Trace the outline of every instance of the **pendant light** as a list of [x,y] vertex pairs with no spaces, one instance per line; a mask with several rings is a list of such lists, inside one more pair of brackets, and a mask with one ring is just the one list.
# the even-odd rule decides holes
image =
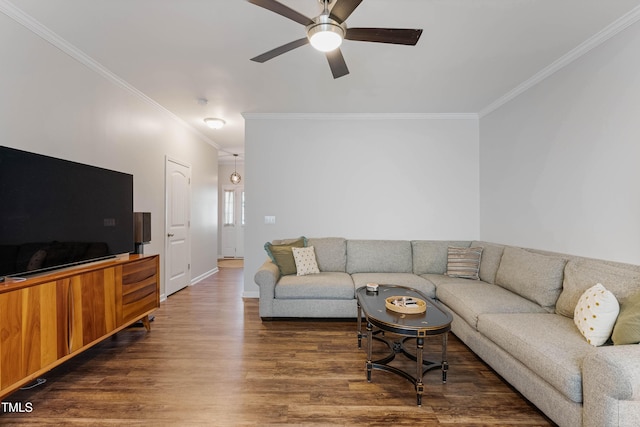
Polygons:
[[234,158],[234,172],[231,174],[230,179],[231,183],[235,185],[239,184],[241,180],[241,176],[237,173],[237,160],[238,154],[233,154]]

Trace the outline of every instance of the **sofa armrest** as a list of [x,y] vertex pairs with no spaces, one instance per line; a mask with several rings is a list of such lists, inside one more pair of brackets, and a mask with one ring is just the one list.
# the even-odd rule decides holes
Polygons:
[[263,263],[254,276],[254,281],[259,287],[259,310],[261,318],[269,318],[273,316],[273,301],[275,298],[275,286],[280,277],[280,272],[278,266],[270,260],[268,260]]
[[254,281],[260,288],[260,295],[262,298],[263,292],[266,297],[275,298],[275,285],[280,277],[279,267],[270,260],[268,260],[263,263],[254,276]]
[[621,345],[601,347],[585,358],[583,362],[583,426],[640,426],[640,345]]

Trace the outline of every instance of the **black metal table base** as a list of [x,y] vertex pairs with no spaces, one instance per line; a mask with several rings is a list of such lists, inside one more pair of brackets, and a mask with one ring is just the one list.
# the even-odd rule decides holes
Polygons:
[[[447,338],[448,333],[442,334],[442,362],[436,362],[423,359],[424,349],[424,337],[403,337],[399,340],[395,340],[378,336],[381,331],[373,331],[372,324],[367,324],[367,360],[366,365],[367,381],[371,383],[372,373],[373,369],[389,372],[395,374],[404,378],[414,385],[416,392],[416,397],[417,405],[421,407],[424,390],[423,376],[429,371],[440,368],[442,372],[442,382],[446,383],[447,379],[448,363],[446,358]],[[416,374],[414,375],[402,369],[389,365],[395,358],[397,354],[402,354],[410,360],[416,361]],[[373,339],[385,344],[389,349],[389,354],[381,359],[372,360],[373,344]],[[416,356],[408,351],[405,346],[405,340],[416,339]]]
[[[425,388],[423,378],[427,372],[436,369],[441,369],[442,375],[442,382],[446,384],[448,371],[447,350],[448,335],[452,319],[451,315],[443,309],[433,300],[427,298],[414,289],[391,285],[379,285],[380,293],[371,294],[361,288],[356,291],[358,312],[357,316],[357,327],[358,347],[362,348],[362,338],[367,339],[367,352],[366,371],[367,381],[371,383],[373,370],[380,370],[392,373],[407,380],[415,386],[417,406],[421,406],[422,398]],[[427,299],[427,309],[426,313],[406,315],[390,312],[385,305],[385,295],[399,295],[423,298]],[[424,351],[425,337],[440,335],[442,340],[441,353],[441,362],[424,360]],[[407,358],[416,362],[414,374],[390,364],[398,354],[402,354]],[[380,359],[373,360],[373,340],[380,341],[388,347],[389,353]],[[416,339],[414,355],[407,347],[408,340]],[[366,333],[362,329],[363,311],[366,322]],[[384,333],[389,333],[391,337],[386,337]]]

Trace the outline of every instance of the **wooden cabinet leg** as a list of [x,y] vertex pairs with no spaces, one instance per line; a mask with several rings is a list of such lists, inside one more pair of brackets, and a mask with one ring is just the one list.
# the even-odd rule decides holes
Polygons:
[[144,326],[147,331],[150,331],[151,328],[149,316],[145,316],[141,319]]

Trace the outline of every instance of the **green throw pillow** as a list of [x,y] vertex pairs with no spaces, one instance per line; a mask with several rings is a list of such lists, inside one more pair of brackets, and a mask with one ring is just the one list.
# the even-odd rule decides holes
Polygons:
[[293,242],[275,245],[268,242],[264,245],[265,250],[271,259],[279,268],[281,275],[289,275],[296,274],[297,272],[295,261],[291,247],[306,247],[307,243],[307,239],[303,236]]
[[622,304],[618,318],[613,330],[612,339],[615,345],[632,344],[636,344],[640,343],[640,293],[636,293],[625,300]]

